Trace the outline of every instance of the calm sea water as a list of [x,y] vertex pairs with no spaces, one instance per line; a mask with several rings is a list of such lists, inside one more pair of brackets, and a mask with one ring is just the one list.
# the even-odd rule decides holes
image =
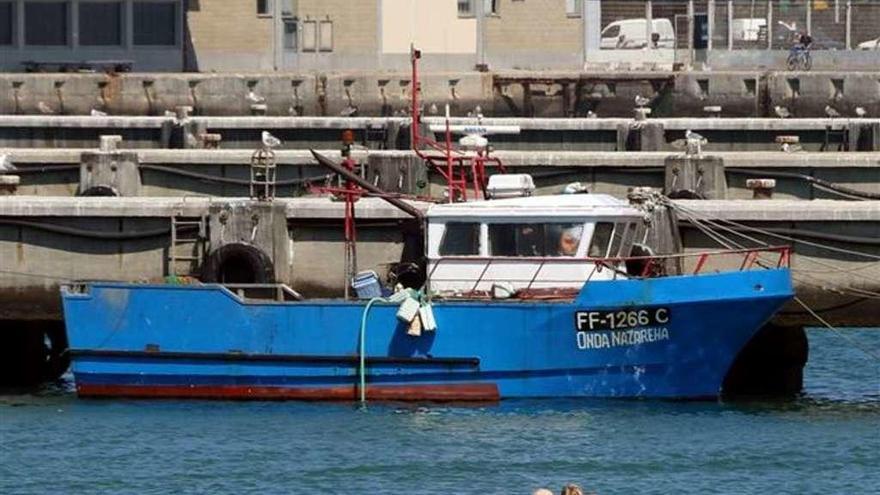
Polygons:
[[[76,400],[69,381],[30,395],[0,396],[0,493],[344,493],[348,494],[425,493],[527,494],[543,485],[558,493],[563,483],[576,482],[596,493],[878,493],[880,485],[880,365],[826,330],[809,330],[811,350],[804,397],[791,401],[719,403],[593,400],[563,401],[508,401],[484,407],[370,405],[366,411],[339,404],[174,401]],[[880,353],[880,330],[846,330],[860,345]]]

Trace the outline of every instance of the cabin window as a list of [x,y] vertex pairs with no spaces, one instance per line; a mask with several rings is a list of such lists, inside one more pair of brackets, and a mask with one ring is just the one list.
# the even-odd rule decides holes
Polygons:
[[614,224],[606,222],[598,222],[595,226],[591,243],[588,252],[588,256],[594,258],[601,258],[606,256],[614,228]]
[[634,242],[637,227],[637,223],[630,223],[626,224],[626,232],[624,236],[621,248],[620,255],[625,257],[630,255],[631,247]]
[[617,257],[620,251],[623,244],[623,239],[627,229],[627,224],[623,223],[616,224],[612,234],[611,245],[608,253],[609,257]]
[[499,224],[489,225],[489,254],[493,256],[530,257],[544,257],[573,256],[577,254],[583,230],[583,225],[578,223],[525,223],[521,224]]
[[445,256],[474,255],[479,255],[479,251],[480,223],[447,223],[439,247],[439,254]]

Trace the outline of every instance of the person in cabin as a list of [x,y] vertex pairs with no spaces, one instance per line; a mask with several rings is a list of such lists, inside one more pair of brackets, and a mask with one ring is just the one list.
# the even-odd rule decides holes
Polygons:
[[543,229],[540,229],[535,226],[526,224],[520,227],[518,239],[518,256],[537,257],[544,256],[543,243]]
[[575,256],[580,242],[583,230],[583,225],[575,225],[568,228],[563,229],[559,237],[558,250],[558,254],[562,256]]

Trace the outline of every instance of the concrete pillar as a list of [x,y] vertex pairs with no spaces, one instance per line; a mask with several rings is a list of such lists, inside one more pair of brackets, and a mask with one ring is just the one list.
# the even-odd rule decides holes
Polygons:
[[582,14],[584,37],[584,62],[590,61],[591,54],[600,50],[601,36],[601,2],[598,0],[583,0],[582,5]]
[[847,50],[851,49],[852,43],[851,44],[852,30],[852,4],[851,0],[846,0],[846,7],[845,18],[846,22],[845,37],[845,47]]
[[272,4],[272,41],[273,67],[275,71],[281,70],[283,67],[283,50],[282,43],[279,41],[283,39],[283,30],[284,28],[281,15],[282,9],[282,0],[275,0]]
[[696,199],[726,199],[727,186],[723,160],[719,157],[707,156],[670,156],[665,161],[665,194],[673,198]]
[[477,64],[481,67],[486,67],[486,45],[485,41],[486,37],[485,21],[486,21],[484,0],[474,0],[474,6],[476,22],[477,50]]
[[773,38],[772,34],[773,30],[773,0],[768,0],[767,5],[767,25],[768,29],[767,38],[767,50],[771,50],[773,46]]
[[652,0],[646,0],[645,5],[646,31],[646,35],[647,45],[649,49],[653,48],[652,40],[653,30],[653,9]]
[[806,30],[809,35],[812,31],[812,1],[806,1]]
[[17,47],[23,47],[25,43],[24,34],[25,29],[24,16],[24,0],[18,0],[15,5],[15,13],[16,17],[15,24],[15,43]]
[[203,280],[232,283],[264,283],[285,282],[290,279],[291,250],[287,226],[286,207],[281,202],[241,200],[222,203],[212,203],[209,209],[209,252],[202,271]]
[[734,10],[733,0],[728,0],[727,5],[727,19],[728,23],[727,42],[727,46],[728,50],[733,50],[733,25],[734,15],[733,8]]
[[687,9],[687,14],[688,38],[687,43],[690,61],[693,63],[695,59],[693,37],[694,39],[694,28],[695,30],[694,16],[695,12],[694,7],[694,0],[688,0]]
[[75,49],[79,47],[79,0],[75,0],[68,4],[68,37],[71,48]]
[[134,26],[133,19],[133,0],[126,0],[123,7],[124,12],[123,15],[123,23],[124,27],[123,34],[124,43],[126,50],[132,50],[133,46],[133,30]]
[[712,51],[713,47],[713,40],[715,29],[715,21],[716,9],[715,0],[708,0],[707,6],[708,28],[708,38],[707,49]]
[[121,196],[130,197],[139,196],[141,191],[141,179],[139,171],[139,158],[135,151],[117,151],[117,143],[121,141],[121,136],[101,136],[101,148],[97,151],[85,151],[81,153],[80,164],[80,182],[78,194],[88,196]]

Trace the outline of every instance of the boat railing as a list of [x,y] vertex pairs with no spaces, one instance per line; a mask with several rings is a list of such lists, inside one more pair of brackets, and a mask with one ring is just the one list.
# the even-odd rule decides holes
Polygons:
[[[791,260],[791,246],[772,246],[768,247],[657,255],[602,258],[594,257],[575,258],[567,257],[491,257],[469,256],[446,256],[432,261],[427,277],[429,288],[438,282],[469,284],[471,289],[461,293],[477,293],[481,285],[501,283],[526,284],[517,291],[525,294],[536,289],[536,283],[546,286],[556,284],[582,284],[592,279],[594,275],[606,269],[612,272],[612,279],[619,277],[633,279],[661,277],[671,275],[695,275],[708,272],[714,273],[760,269],[789,268]],[[436,271],[442,265],[456,262],[485,263],[478,267],[480,273],[475,279],[455,278],[437,278]],[[534,271],[529,277],[486,277],[491,266],[502,263],[514,262],[521,265],[536,264]],[[545,278],[540,276],[548,265],[582,265],[593,268],[586,277],[572,278]],[[668,267],[672,261],[678,269],[671,274]],[[720,261],[720,266],[713,265],[713,261]]]
[[266,300],[279,302],[296,301],[300,301],[305,298],[295,290],[285,284],[244,284],[246,283],[232,284],[225,283],[221,285],[237,296],[242,300]]

